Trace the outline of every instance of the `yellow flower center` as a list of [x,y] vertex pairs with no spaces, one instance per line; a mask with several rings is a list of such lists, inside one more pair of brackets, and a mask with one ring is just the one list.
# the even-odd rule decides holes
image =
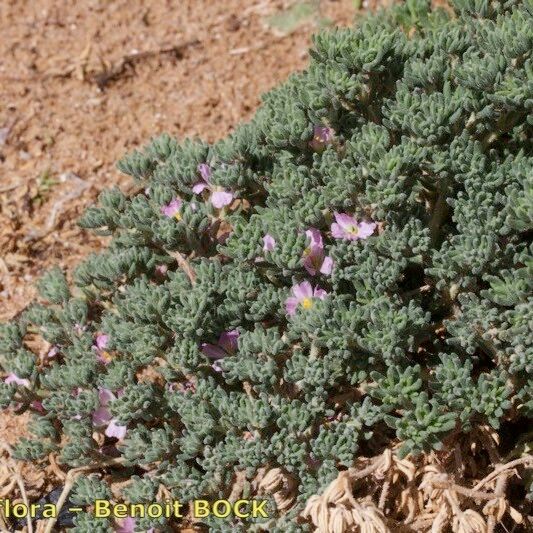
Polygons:
[[113,357],[110,353],[106,351],[102,351],[100,354],[101,359],[108,363],[112,361]]
[[313,307],[313,302],[311,298],[304,298],[302,301],[302,307],[305,309],[309,309]]
[[348,230],[348,232],[354,235],[357,235],[359,230],[360,229],[356,226],[350,226]]
[[180,213],[178,211],[174,216],[174,218],[178,221],[182,220],[180,219],[182,218]]

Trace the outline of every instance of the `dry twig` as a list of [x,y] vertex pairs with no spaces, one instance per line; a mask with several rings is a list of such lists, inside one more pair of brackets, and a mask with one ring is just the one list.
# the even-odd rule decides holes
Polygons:
[[196,276],[194,271],[190,265],[187,259],[178,251],[174,251],[170,252],[167,252],[170,256],[174,258],[182,270],[186,273],[190,280],[192,285],[195,285]]
[[119,60],[116,65],[109,69],[104,68],[104,70],[91,76],[91,81],[95,82],[102,91],[111,82],[118,80],[126,72],[128,68],[133,68],[140,61],[148,58],[155,57],[166,54],[171,54],[180,59],[182,58],[185,50],[189,47],[198,45],[200,42],[197,38],[180,44],[155,50],[135,53],[126,55]]
[[[12,461],[12,449],[8,444],[4,442],[0,442],[0,446],[8,455],[8,467],[12,472],[20,491],[22,500],[28,510],[30,506],[29,502],[22,477],[20,474],[20,469],[19,465],[13,466]],[[29,513],[27,513],[26,518],[28,533],[33,533],[33,527],[31,518]]]

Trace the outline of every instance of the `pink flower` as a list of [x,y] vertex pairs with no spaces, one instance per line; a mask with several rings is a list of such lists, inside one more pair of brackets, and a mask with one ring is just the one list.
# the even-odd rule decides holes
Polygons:
[[233,354],[237,351],[239,334],[238,330],[230,330],[222,333],[219,338],[217,345],[206,343],[202,343],[201,348],[202,352],[208,357],[216,360],[224,357],[229,354]]
[[39,400],[34,400],[31,404],[30,403],[31,407],[42,414],[43,414],[46,412],[41,401]]
[[192,189],[194,193],[199,194],[207,189],[211,190],[211,202],[215,208],[219,209],[230,204],[233,201],[234,197],[233,193],[221,190],[221,189],[212,185],[210,179],[212,172],[210,166],[202,162],[198,167],[202,180],[194,185]]
[[11,373],[5,378],[4,382],[7,384],[13,383],[17,385],[23,386],[27,388],[30,388],[30,383],[28,379],[19,378],[15,373]]
[[177,221],[181,220],[181,215],[179,211],[182,205],[182,200],[178,198],[174,198],[170,203],[166,205],[161,207],[161,213],[166,216],[171,218],[175,218]]
[[110,337],[106,334],[98,334],[95,339],[95,343],[92,348],[96,351],[98,360],[105,365],[109,364],[111,362],[112,358],[111,354],[106,350],[108,343]]
[[234,197],[232,193],[223,191],[213,191],[211,198],[211,202],[215,208],[219,209],[230,204],[233,200]]
[[315,125],[313,132],[313,140],[309,141],[309,145],[312,149],[317,151],[321,151],[325,149],[326,145],[332,141],[333,135],[333,130],[328,127]]
[[115,400],[116,397],[111,390],[104,388],[99,388],[99,399],[100,407],[93,412],[92,419],[93,425],[97,427],[107,426],[104,434],[109,437],[115,437],[120,440],[125,437],[127,430],[127,426],[117,424],[117,421],[112,416],[108,406],[109,402]]
[[363,221],[359,222],[354,217],[344,213],[334,213],[336,222],[331,225],[332,236],[338,239],[345,239],[352,240],[365,239],[373,233],[377,225],[376,223]]
[[325,256],[322,236],[319,230],[315,228],[311,228],[306,231],[306,235],[310,240],[310,244],[304,251],[304,268],[313,276],[319,272],[326,275],[330,275],[333,267],[333,259],[329,256]]
[[108,343],[109,337],[107,334],[98,334],[96,337],[95,343],[96,349],[101,350],[105,349],[106,348]]
[[[115,533],[134,533],[136,523],[136,519],[132,517],[127,517],[120,520],[119,524],[121,524],[115,529]],[[146,533],[153,533],[155,528],[151,528],[146,531]]]
[[93,413],[92,418],[93,424],[96,426],[101,426],[105,425],[109,423],[112,417],[111,413],[107,407],[108,403],[117,397],[108,389],[104,388],[99,388],[99,401],[100,407]]
[[168,270],[168,266],[165,264],[159,264],[155,269],[155,273],[160,276],[165,276]]
[[59,348],[56,346],[52,346],[45,356],[48,358],[52,358],[56,356],[59,352]]
[[109,437],[114,437],[120,440],[124,438],[127,432],[127,426],[122,425],[118,425],[113,418],[109,423],[105,431],[105,435]]
[[198,165],[198,171],[199,171],[202,178],[205,182],[209,182],[209,180],[212,174],[212,171],[209,165],[205,163],[203,163]]
[[317,286],[313,289],[309,281],[305,281],[292,287],[292,292],[294,296],[288,297],[285,303],[286,310],[289,316],[294,316],[299,305],[306,310],[312,308],[314,304],[314,299],[318,299],[323,300],[327,296],[327,292]]
[[[135,518],[131,517],[127,517],[119,520],[119,526],[115,529],[115,533],[134,533],[135,529],[136,522]],[[150,528],[146,533],[153,533],[154,529]]]
[[275,248],[276,244],[275,240],[270,234],[266,234],[263,238],[263,250],[266,251],[271,251]]

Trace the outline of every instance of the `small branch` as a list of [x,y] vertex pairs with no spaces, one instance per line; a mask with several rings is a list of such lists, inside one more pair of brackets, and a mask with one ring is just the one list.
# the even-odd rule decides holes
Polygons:
[[384,483],[381,492],[378,505],[378,508],[383,511],[385,507],[386,500],[390,489],[391,483],[390,479],[386,479]]
[[61,510],[67,499],[69,494],[75,483],[77,477],[81,472],[76,469],[70,471],[67,475],[63,489],[57,501],[56,506],[56,516],[51,518],[48,522],[44,530],[44,533],[51,533],[55,525],[58,516]]
[[9,531],[8,527],[4,519],[3,512],[4,511],[0,510],[0,530],[3,531]]
[[430,516],[432,517],[423,518],[419,518],[417,521],[409,523],[409,527],[410,527],[412,531],[427,531],[427,528],[431,526],[434,520],[434,516]]
[[53,470],[53,472],[56,476],[56,477],[62,481],[66,479],[66,475],[61,469],[57,463],[54,456],[53,452],[51,453],[50,453],[48,457],[51,469]]
[[246,470],[236,471],[236,478],[235,478],[230,496],[228,497],[228,501],[233,503],[242,495],[243,491],[246,481]]
[[[16,484],[16,479],[12,478],[8,485],[4,487],[0,493],[0,499],[2,499],[9,494],[10,494]],[[1,481],[3,482],[6,480],[4,479]],[[11,471],[10,469],[9,472]],[[1,512],[1,507],[0,510]]]
[[520,465],[529,463],[533,466],[533,456],[529,454],[525,456],[505,464],[497,467],[496,469],[483,479],[477,483],[473,490],[477,490],[499,475],[502,472]]
[[22,183],[15,183],[17,184],[12,184],[2,188],[0,188],[0,194],[6,193],[16,189],[22,185]]
[[182,270],[186,273],[190,280],[192,285],[195,285],[196,276],[192,268],[186,258],[178,251],[171,252],[166,252],[175,259]]
[[419,294],[422,294],[431,290],[432,286],[428,284],[424,285],[416,288],[410,291],[405,292],[402,296],[405,298],[410,298]]
[[113,68],[109,69],[105,69],[101,72],[94,74],[90,80],[97,84],[102,91],[109,83],[118,79],[125,73],[128,67],[132,67],[141,60],[166,54],[172,54],[181,59],[185,50],[189,47],[198,45],[200,42],[197,38],[189,41],[173,46],[150,51],[138,52],[123,56]]
[[379,458],[364,469],[358,471],[353,467],[348,469],[348,474],[351,481],[352,482],[356,481],[372,473],[380,467],[384,459],[381,455]]
[[[0,445],[9,456],[8,461],[12,464],[8,464],[8,468],[12,471],[15,479],[20,491],[26,509],[30,508],[29,502],[22,477],[21,478],[20,471],[18,466],[13,466],[12,454],[12,450],[10,446],[5,442],[1,442]],[[26,516],[26,520],[28,529],[28,533],[33,533],[33,526],[31,518],[29,511]]]
[[[495,499],[502,497],[506,489],[509,476],[507,474],[500,477],[497,482],[494,493]],[[487,533],[494,533],[496,525],[496,518],[495,513],[491,512],[488,518],[487,525]]]
[[486,492],[478,491],[457,485],[453,483],[448,484],[442,483],[432,483],[433,487],[444,489],[450,489],[471,499],[478,500],[492,500],[496,497],[494,493],[490,492]]
[[56,506],[56,516],[49,519],[49,520],[43,533],[51,533],[59,516],[60,511],[67,500],[69,494],[73,487],[78,476],[82,473],[87,471],[94,470],[108,466],[119,465],[123,463],[123,458],[118,457],[95,465],[88,465],[73,469],[68,472],[66,477],[64,486],[60,496],[57,501]]

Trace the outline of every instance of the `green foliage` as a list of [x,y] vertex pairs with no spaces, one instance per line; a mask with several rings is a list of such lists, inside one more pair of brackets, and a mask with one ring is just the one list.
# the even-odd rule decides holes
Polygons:
[[94,476],[79,476],[76,480],[74,487],[69,497],[70,500],[73,504],[82,506],[94,504],[95,499],[109,500],[112,496],[110,489],[105,482]]
[[[293,520],[307,498],[325,487],[341,469],[352,465],[369,438],[383,444],[401,442],[400,455],[438,450],[478,424],[489,424],[498,432],[503,422],[531,422],[533,411],[532,177],[533,29],[531,1],[455,0],[456,17],[429,8],[429,1],[413,0],[362,21],[356,29],[336,29],[315,36],[309,68],[267,94],[253,120],[213,146],[196,140],[179,143],[165,134],[118,163],[139,185],[134,192],[105,191],[79,224],[112,238],[106,250],[88,257],[76,270],[70,286],[59,269],[52,270],[38,283],[42,299],[9,324],[0,325],[0,366],[12,383],[0,385],[0,408],[33,409],[32,437],[17,444],[14,454],[22,460],[38,460],[57,449],[61,461],[72,466],[106,464],[110,447],[122,465],[113,467],[134,481],[123,492],[124,500],[152,502],[162,484],[175,499],[228,497],[238,471],[250,481],[261,467],[279,467],[295,479],[299,492],[292,515],[275,514],[268,522],[216,522],[216,531],[306,531]],[[105,479],[90,477],[80,479],[72,496],[82,505],[109,490]],[[76,531],[107,531],[110,525],[80,513],[76,519]],[[31,352],[29,339],[37,335],[53,345],[49,357]],[[155,524],[138,520],[138,530]]]
[[74,523],[74,528],[71,529],[76,533],[110,533],[114,531],[111,523],[108,518],[95,518],[93,514],[89,512],[77,512],[73,519]]

